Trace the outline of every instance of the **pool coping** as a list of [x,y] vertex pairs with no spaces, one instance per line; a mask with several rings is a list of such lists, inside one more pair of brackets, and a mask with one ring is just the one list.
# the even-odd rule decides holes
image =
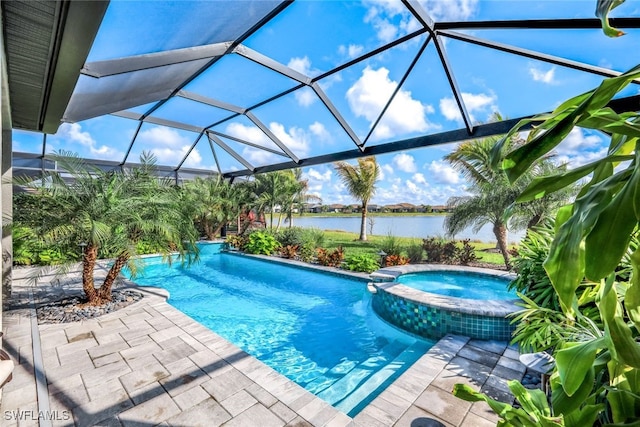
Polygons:
[[[128,313],[137,316],[150,310],[169,319],[188,335],[182,339],[190,338],[192,345],[200,343],[218,354],[226,360],[228,356],[242,354],[242,359],[228,359],[229,363],[257,384],[263,387],[281,402],[295,412],[298,420],[303,419],[315,426],[378,426],[405,425],[402,421],[412,417],[419,412],[439,420],[445,420],[448,415],[432,411],[418,401],[436,384],[437,392],[450,396],[454,403],[456,413],[462,411],[459,424],[447,422],[447,425],[474,425],[472,421],[480,419],[495,422],[495,415],[481,404],[470,405],[453,397],[437,383],[445,378],[450,382],[452,375],[460,382],[469,383],[469,378],[459,371],[459,362],[452,363],[462,357],[463,350],[470,342],[469,338],[449,335],[441,339],[352,419],[257,359],[173,307],[166,300],[167,292],[160,288],[135,286],[148,296],[122,310],[88,321],[57,325],[38,325],[38,329],[48,335],[58,329],[69,330],[73,329],[75,334],[105,322],[111,322]],[[7,321],[3,326],[8,329],[5,338],[8,345],[15,339],[22,339],[25,333],[19,333],[17,321]],[[496,357],[515,363],[514,350],[504,344]],[[160,397],[134,404],[127,412],[127,416],[141,412],[134,409],[141,405],[147,408]],[[0,402],[5,410],[16,409],[5,405],[16,401],[16,390],[11,390],[7,398]],[[38,287],[25,286],[33,305]],[[479,388],[489,381],[485,378],[481,381],[474,382]],[[485,345],[481,343],[473,347],[474,352]],[[38,334],[30,334],[33,340],[40,340]],[[267,260],[274,261],[273,257],[263,257]],[[499,379],[492,384],[501,384]],[[51,286],[41,282],[40,286]],[[49,394],[54,393],[50,386]],[[160,329],[156,334],[164,333]],[[348,272],[348,277],[355,273]],[[18,291],[22,286],[15,286]],[[34,342],[34,353],[37,347]],[[236,420],[235,415],[230,422]],[[500,367],[494,364],[496,370]]]
[[466,266],[435,264],[415,264],[409,265],[386,267],[378,270],[370,275],[372,281],[371,285],[374,289],[378,289],[411,301],[440,308],[446,310],[453,310],[467,314],[491,317],[504,317],[523,308],[516,304],[520,299],[506,300],[482,300],[482,304],[478,304],[478,300],[445,296],[416,289],[395,281],[400,276],[404,274],[432,271],[450,271],[463,273],[467,272],[504,278],[511,280],[517,278],[514,273],[497,270]]

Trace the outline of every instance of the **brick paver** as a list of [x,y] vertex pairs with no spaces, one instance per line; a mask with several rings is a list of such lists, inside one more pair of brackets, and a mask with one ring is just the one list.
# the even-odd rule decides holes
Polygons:
[[[469,404],[450,395],[452,384],[465,382],[478,389],[492,390],[508,399],[505,380],[522,377],[524,369],[517,360],[518,352],[504,343],[475,341],[464,337],[447,336],[412,366],[353,419],[329,405],[166,303],[166,291],[140,288],[146,295],[142,301],[100,318],[77,323],[38,326],[49,399],[49,413],[56,416],[51,425],[80,426],[105,425],[120,426],[139,425],[214,426],[270,426],[303,425],[336,427],[359,426],[396,426],[429,425],[435,421],[447,426],[481,426],[494,424],[497,419],[484,403]],[[32,339],[33,290],[42,301],[77,292],[77,272],[74,277],[54,287],[45,282],[34,288],[25,285],[18,274],[14,282],[10,308],[3,312],[4,346],[16,363],[13,380],[4,387],[0,407],[4,426],[38,425],[38,407]]]

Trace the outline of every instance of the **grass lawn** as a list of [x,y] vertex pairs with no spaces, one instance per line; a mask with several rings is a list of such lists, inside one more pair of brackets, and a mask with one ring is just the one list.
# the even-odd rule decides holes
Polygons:
[[[324,231],[325,240],[323,246],[328,249],[334,249],[341,245],[344,248],[345,256],[362,254],[365,253],[375,255],[379,252],[382,241],[388,238],[387,236],[375,235],[368,236],[368,241],[364,242],[358,241],[358,234],[341,231]],[[503,265],[504,261],[500,253],[488,252],[483,250],[495,248],[495,243],[474,242],[470,242],[476,249],[476,255],[481,262],[499,265]],[[413,245],[411,244],[421,245],[423,240],[416,238],[396,237],[395,239],[403,246]]]

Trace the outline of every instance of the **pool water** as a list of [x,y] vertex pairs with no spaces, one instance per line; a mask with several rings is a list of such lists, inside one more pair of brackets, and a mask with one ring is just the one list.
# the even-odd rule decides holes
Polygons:
[[463,298],[477,300],[508,300],[518,298],[516,292],[507,290],[510,280],[496,276],[463,272],[445,271],[428,271],[423,272],[404,274],[396,278],[397,282],[422,291],[444,295],[459,298]]
[[202,245],[201,262],[190,267],[182,267],[176,262],[170,267],[154,258],[148,259],[142,273],[135,280],[137,284],[162,287],[170,292],[169,303],[271,367],[349,415],[354,416],[432,346],[434,341],[422,340],[393,328],[379,318],[372,310],[370,293],[366,289],[366,282],[220,252],[218,245]]

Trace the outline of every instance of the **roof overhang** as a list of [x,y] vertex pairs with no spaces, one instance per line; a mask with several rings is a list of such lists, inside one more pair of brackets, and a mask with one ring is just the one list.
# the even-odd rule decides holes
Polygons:
[[2,15],[13,127],[28,130],[50,133],[56,133],[63,115],[109,3],[103,0],[89,1],[50,1],[15,0],[2,2]]

